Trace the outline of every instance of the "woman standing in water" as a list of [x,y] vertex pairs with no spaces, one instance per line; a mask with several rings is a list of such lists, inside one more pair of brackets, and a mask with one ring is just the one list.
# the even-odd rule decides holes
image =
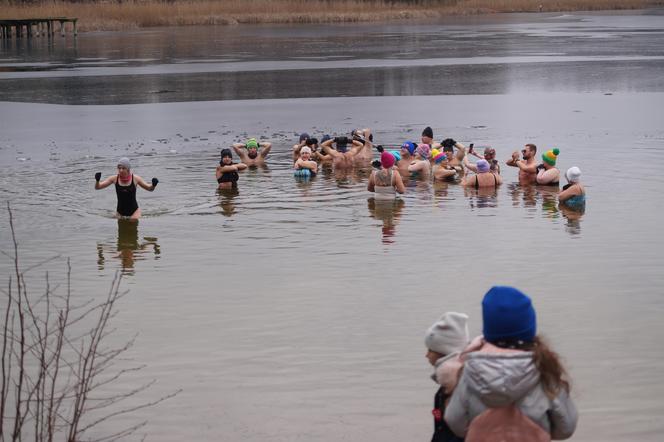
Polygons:
[[117,163],[118,174],[107,178],[100,183],[101,172],[95,173],[95,190],[103,189],[114,183],[117,197],[117,205],[116,214],[118,218],[137,220],[141,217],[141,212],[136,200],[136,185],[151,192],[155,189],[159,181],[157,178],[152,178],[150,186],[139,176],[131,173],[130,160],[124,156]]
[[247,165],[243,163],[233,163],[232,154],[231,149],[222,149],[220,162],[216,169],[216,177],[218,184],[218,189],[237,189],[237,182],[239,178],[238,172],[247,168]]
[[567,206],[567,207],[575,209],[583,209],[585,205],[585,190],[583,186],[580,182],[581,172],[578,167],[575,166],[568,169],[565,175],[569,183],[563,187],[563,191],[558,195],[559,201]]
[[294,164],[294,175],[300,177],[315,177],[318,170],[318,166],[316,162],[311,159],[312,150],[309,146],[305,146],[300,149],[300,156]]
[[395,200],[397,192],[402,195],[406,190],[400,174],[393,169],[396,159],[392,153],[383,151],[380,158],[381,169],[372,172],[369,178],[367,188],[371,192],[375,192],[377,200]]
[[543,163],[537,168],[537,184],[544,185],[559,186],[560,171],[555,167],[557,158],[560,152],[558,148],[554,148],[545,152],[542,156]]
[[474,187],[475,189],[492,187],[494,188],[502,184],[502,178],[498,174],[491,172],[489,162],[484,159],[480,159],[475,165],[477,173],[475,176],[465,177],[461,180],[464,187]]

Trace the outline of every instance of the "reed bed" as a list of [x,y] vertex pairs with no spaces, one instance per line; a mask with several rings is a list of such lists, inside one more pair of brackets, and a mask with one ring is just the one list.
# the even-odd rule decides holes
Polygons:
[[548,12],[593,10],[639,9],[664,6],[664,0],[437,0],[390,1],[386,0],[173,0],[168,1],[148,0],[137,0],[86,2],[44,1],[27,4],[0,0],[0,19],[11,19],[37,17],[77,17],[80,31],[120,30],[162,26],[223,25],[270,23],[328,23],[385,21],[434,18],[447,15],[460,15],[507,12]]

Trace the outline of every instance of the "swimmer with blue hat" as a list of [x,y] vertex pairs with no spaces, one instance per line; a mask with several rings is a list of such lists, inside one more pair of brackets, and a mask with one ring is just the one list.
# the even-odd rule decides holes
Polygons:
[[232,147],[236,154],[240,157],[240,161],[248,166],[264,166],[266,158],[270,151],[272,145],[268,142],[259,142],[254,138],[250,138],[244,143],[234,143]]

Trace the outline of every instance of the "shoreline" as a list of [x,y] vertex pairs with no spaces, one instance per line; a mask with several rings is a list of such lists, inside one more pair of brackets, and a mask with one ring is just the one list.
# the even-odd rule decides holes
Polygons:
[[193,1],[175,0],[167,3],[155,0],[115,3],[90,3],[48,2],[25,5],[4,4],[0,12],[0,19],[15,19],[41,17],[78,17],[78,30],[82,32],[131,30],[160,27],[210,25],[293,24],[361,23],[418,20],[428,20],[454,16],[486,15],[504,13],[608,11],[648,9],[664,7],[664,0],[562,0],[554,2],[539,0],[461,0],[454,2],[435,3],[427,0],[411,2],[344,0],[255,0],[251,1],[233,0],[222,1],[208,0]]

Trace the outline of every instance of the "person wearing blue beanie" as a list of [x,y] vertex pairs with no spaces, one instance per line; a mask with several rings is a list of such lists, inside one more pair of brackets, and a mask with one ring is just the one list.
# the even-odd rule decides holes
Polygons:
[[492,343],[508,342],[513,341],[532,342],[536,334],[536,314],[531,299],[516,288],[505,286],[494,286],[487,292],[482,302],[483,324],[483,332],[485,340]]
[[473,341],[462,356],[463,370],[445,411],[444,419],[455,434],[469,442],[488,441],[516,442],[567,439],[574,433],[578,419],[577,410],[570,396],[570,386],[567,374],[558,356],[537,334],[536,314],[531,298],[514,287],[494,286],[486,293],[482,302],[483,328],[484,336]]

